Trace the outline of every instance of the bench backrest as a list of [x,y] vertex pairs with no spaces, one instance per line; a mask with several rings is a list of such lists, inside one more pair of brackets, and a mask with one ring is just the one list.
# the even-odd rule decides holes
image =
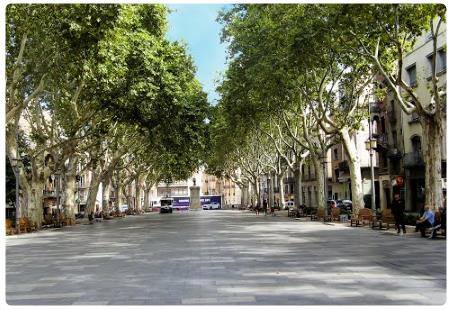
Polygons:
[[436,211],[435,214],[435,221],[438,221],[436,222],[441,223],[441,213],[438,211]]
[[381,216],[382,216],[382,220],[387,219],[393,219],[394,217],[392,213],[391,209],[386,209],[388,208],[384,209],[383,210]]
[[366,208],[361,208],[363,209],[360,209],[358,214],[359,218],[364,219],[371,219],[372,217],[372,211],[370,209]]
[[332,208],[331,211],[332,216],[334,217],[338,217],[340,215],[340,211],[342,211],[338,208]]
[[319,208],[318,210],[317,208],[317,214],[316,214],[318,218],[324,218],[325,214],[325,210],[323,208]]
[[5,221],[6,229],[11,229],[12,227],[12,220],[10,219],[6,219]]

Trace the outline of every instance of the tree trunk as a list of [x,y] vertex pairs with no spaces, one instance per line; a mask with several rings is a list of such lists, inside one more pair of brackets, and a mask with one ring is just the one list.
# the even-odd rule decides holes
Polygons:
[[116,194],[116,203],[115,208],[116,206],[116,211],[120,210],[120,208],[122,201],[121,184],[120,172],[118,170],[117,172],[117,181],[115,190]]
[[31,180],[31,186],[26,193],[27,199],[27,214],[30,222],[34,223],[39,229],[42,225],[43,219],[43,197],[44,183],[39,180]]
[[65,174],[65,185],[63,191],[64,200],[63,207],[64,211],[64,215],[66,219],[70,219],[75,222],[75,215],[77,207],[76,199],[75,194],[77,190],[76,185],[76,169],[74,169],[74,158],[70,157],[69,160],[66,173]]
[[295,194],[296,200],[295,198],[296,207],[298,208],[303,204],[302,185],[302,165],[300,164],[297,165],[298,168],[294,171],[295,181]]
[[100,178],[99,174],[95,171],[93,171],[88,195],[86,203],[86,211],[87,215],[88,215],[96,211],[95,208],[96,203],[96,199],[100,183]]
[[348,159],[351,183],[352,200],[353,210],[354,213],[357,214],[361,208],[364,208],[364,204],[362,188],[362,180],[359,156],[356,147],[351,139],[347,128],[345,128],[340,131],[340,133],[343,143]]
[[136,211],[140,211],[141,209],[141,187],[139,174],[137,174],[135,180],[135,207]]
[[274,177],[275,179],[276,174],[270,173],[268,175],[269,178],[267,184],[267,192],[268,196],[267,203],[269,209],[275,203],[274,198],[274,186],[275,182]]
[[133,209],[133,204],[132,197],[131,188],[130,184],[125,184],[122,188],[127,204],[129,210]]
[[430,207],[431,210],[436,211],[442,206],[443,199],[441,167],[442,153],[441,147],[443,136],[443,127],[441,115],[438,111],[433,117],[423,115],[421,118],[421,122],[423,131],[423,155],[425,167],[425,205]]
[[314,167],[317,185],[316,192],[316,202],[317,208],[323,208],[325,212],[325,214],[327,214],[326,201],[324,192],[325,188],[324,179],[324,174],[321,161],[319,160],[320,156],[315,155],[317,156],[312,156],[312,159]]
[[280,202],[280,208],[283,210],[285,206],[285,200],[284,183],[284,179],[283,181],[284,175],[286,173],[282,172],[281,174],[277,175],[278,181],[279,190]]
[[151,210],[150,209],[150,203],[149,203],[150,201],[149,196],[150,192],[150,188],[146,187],[145,186],[144,195],[144,209],[147,211]]
[[103,188],[102,195],[102,210],[105,216],[106,215],[110,215],[108,214],[112,211],[109,208],[110,193],[111,179],[108,177],[106,177],[103,183],[103,185],[102,190]]
[[259,201],[259,185],[258,178],[254,178],[253,182],[252,183],[253,188],[254,192],[253,195],[252,204],[255,206]]

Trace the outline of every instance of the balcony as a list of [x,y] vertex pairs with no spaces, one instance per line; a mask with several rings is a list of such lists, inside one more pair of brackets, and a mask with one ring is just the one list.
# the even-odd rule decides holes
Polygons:
[[349,171],[349,165],[347,160],[346,160],[339,162],[338,166],[340,171],[346,172],[344,171]]
[[396,148],[391,147],[388,149],[387,156],[387,157],[394,160],[395,159],[401,159],[402,157],[402,153]]
[[376,138],[377,142],[377,147],[374,149],[378,152],[382,152],[387,150],[388,148],[388,139],[386,134],[378,134]]
[[417,152],[412,152],[408,153],[405,153],[404,157],[403,158],[403,165],[405,168],[422,167],[424,166],[424,163],[423,158],[421,153]]

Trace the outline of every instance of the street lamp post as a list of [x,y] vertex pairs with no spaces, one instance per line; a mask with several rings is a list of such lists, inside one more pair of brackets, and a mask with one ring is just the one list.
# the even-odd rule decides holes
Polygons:
[[80,213],[80,183],[81,177],[80,175],[76,175],[77,189],[77,213]]
[[12,159],[11,161],[13,170],[15,177],[15,207],[15,226],[18,232],[20,232],[20,192],[19,194],[20,188],[19,179],[20,175],[19,166],[18,166],[21,161],[21,160],[17,151],[16,158]]
[[370,156],[371,178],[371,208],[374,214],[375,214],[376,210],[375,201],[375,186],[374,167],[373,160],[374,150],[377,146],[377,140],[373,138],[372,139],[372,134],[371,121],[369,117],[369,139],[365,142],[366,148],[369,152]]
[[326,156],[326,151],[324,151],[322,159],[323,168],[324,182],[324,197],[325,201],[323,202],[325,205],[324,211],[326,216],[328,215],[328,211],[327,200],[328,200],[327,193],[327,178],[326,163],[327,165]]
[[57,214],[57,218],[58,226],[60,226],[60,217],[61,219],[60,212],[60,179],[61,171],[58,169],[55,173],[56,192],[56,198]]

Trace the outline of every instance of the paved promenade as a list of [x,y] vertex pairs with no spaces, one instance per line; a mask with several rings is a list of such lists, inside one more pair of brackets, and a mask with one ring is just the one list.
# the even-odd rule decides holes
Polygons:
[[391,305],[427,305],[444,303],[446,292],[446,244],[444,240],[421,239],[413,235],[397,236],[387,232],[313,222],[303,222],[284,217],[273,217],[228,210],[215,210],[168,214],[150,214],[48,231],[6,237],[6,298],[9,305],[70,305],[74,304],[133,305],[244,304],[249,305],[332,305],[343,304],[366,305],[376,304]]

